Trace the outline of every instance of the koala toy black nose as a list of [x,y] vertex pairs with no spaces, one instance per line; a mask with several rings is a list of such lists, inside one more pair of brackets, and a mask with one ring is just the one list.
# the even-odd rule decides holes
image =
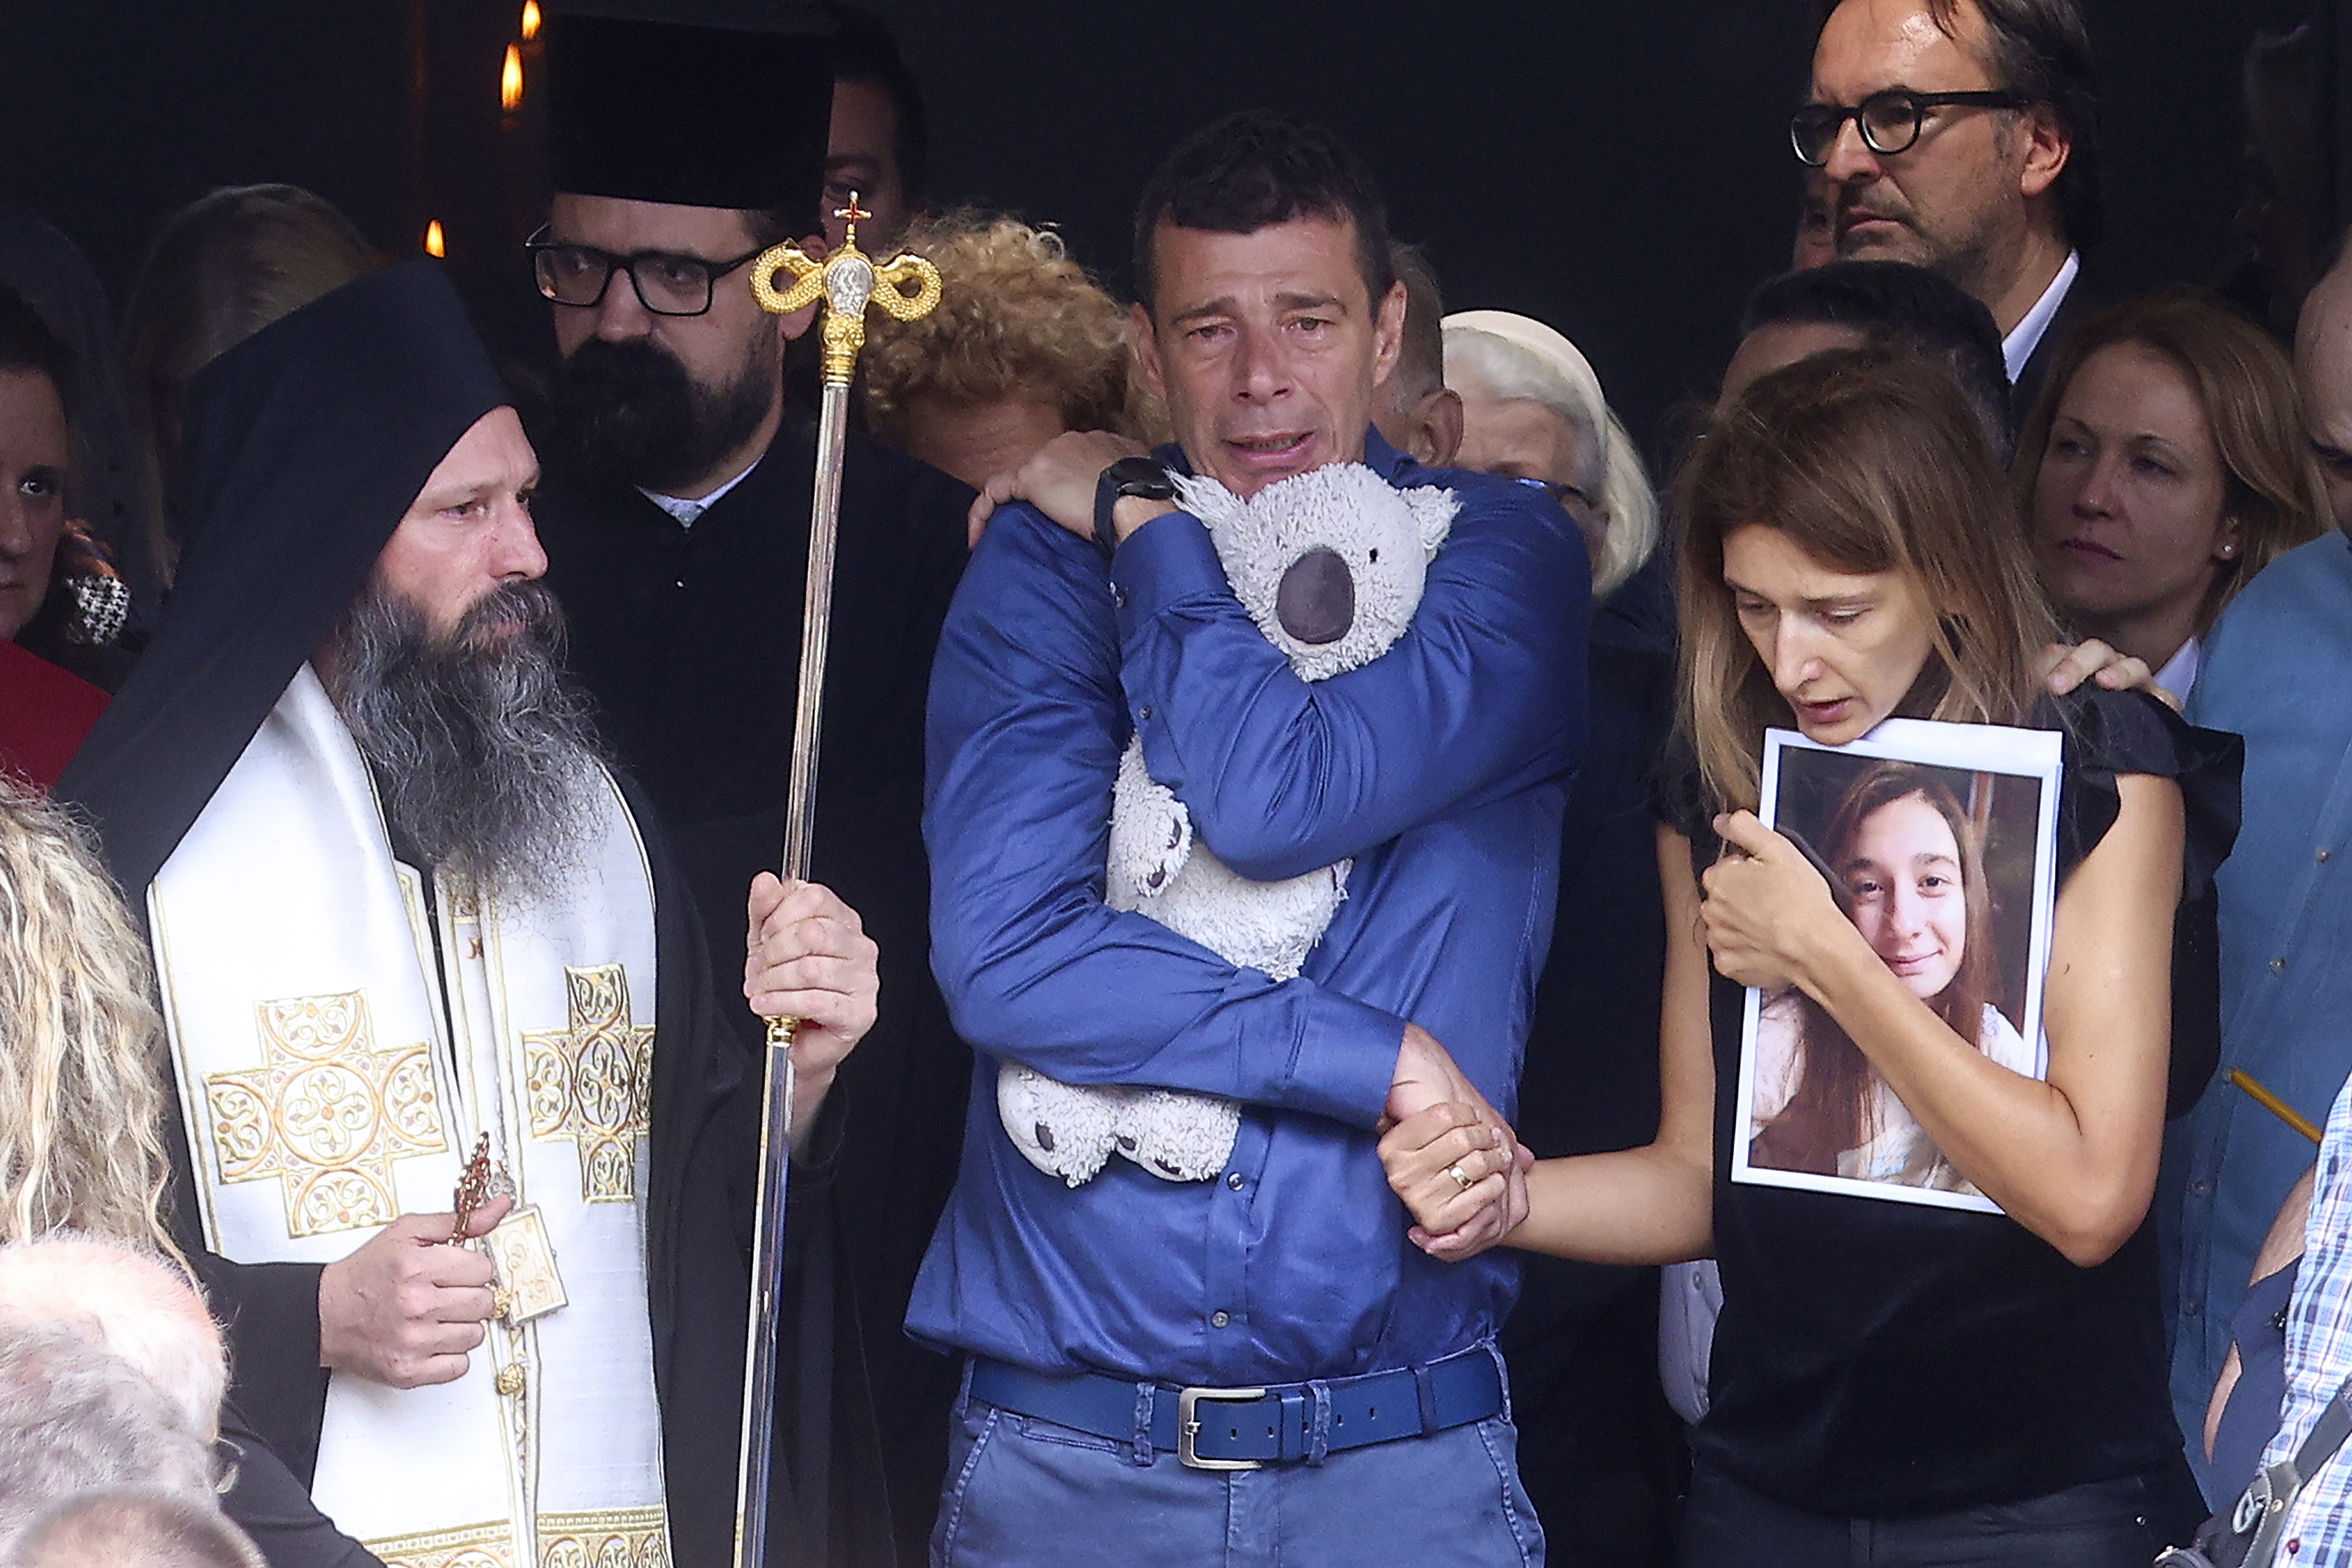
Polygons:
[[1347,633],[1352,623],[1356,605],[1352,576],[1344,559],[1332,549],[1318,548],[1300,556],[1286,571],[1276,590],[1276,617],[1286,633],[1302,643],[1318,646],[1338,641]]

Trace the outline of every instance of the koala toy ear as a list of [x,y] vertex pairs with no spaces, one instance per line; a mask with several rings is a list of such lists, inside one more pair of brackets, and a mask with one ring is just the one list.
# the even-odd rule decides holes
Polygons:
[[1182,508],[1197,518],[1214,534],[1223,527],[1230,527],[1234,520],[1247,512],[1246,504],[1215,480],[1202,476],[1171,475],[1177,490],[1176,500]]
[[1424,551],[1433,558],[1450,532],[1451,524],[1460,508],[1460,500],[1452,490],[1425,486],[1411,486],[1399,492],[1414,518]]

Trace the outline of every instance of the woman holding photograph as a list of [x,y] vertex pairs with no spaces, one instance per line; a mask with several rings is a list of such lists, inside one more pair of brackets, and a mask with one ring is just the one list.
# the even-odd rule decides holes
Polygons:
[[[1644,1148],[1538,1163],[1528,1176],[1531,1210],[1510,1244],[1597,1261],[1640,1264],[1717,1256],[1725,1297],[1682,1543],[1685,1568],[1795,1568],[1848,1560],[1859,1530],[1888,1561],[2139,1567],[2202,1514],[2169,1411],[2150,1205],[2165,1116],[2175,900],[2200,887],[2234,831],[2236,749],[2143,695],[2088,688],[2052,704],[2037,672],[2054,626],[1998,462],[1962,394],[1933,368],[1848,350],[1817,356],[1759,380],[1710,426],[1683,484],[1681,734],[1688,764],[1658,843],[1668,925],[1659,1137]],[[2046,1080],[1999,1061],[1891,969],[1804,853],[1755,818],[1765,728],[1793,727],[1822,745],[1843,745],[1893,716],[2064,729],[2057,899],[2045,995]],[[1738,1103],[1743,986],[1799,992],[1841,1030],[1958,1175],[2003,1209],[2000,1214],[1730,1181],[1730,1141],[1747,1132]],[[1464,1108],[1440,1105],[1397,1124],[1381,1142],[1391,1184],[1419,1220],[1412,1238],[1440,1260],[1466,1254],[1462,1228],[1511,1176]]]
[[[1949,787],[1929,768],[1896,760],[1871,766],[1843,792],[1822,841],[1832,897],[1889,971],[1959,1036],[2012,1071],[2037,1076],[2036,1052],[1991,1000],[2000,988],[1980,832]],[[1771,1168],[1974,1194],[1978,1189],[1954,1169],[1835,1019],[1815,999],[1793,986],[1765,1001],[1759,1016],[1749,1161]]]

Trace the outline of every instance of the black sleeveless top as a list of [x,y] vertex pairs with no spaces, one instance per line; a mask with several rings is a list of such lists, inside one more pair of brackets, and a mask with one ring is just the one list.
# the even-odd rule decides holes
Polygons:
[[[1938,1511],[2032,1498],[2151,1467],[2177,1450],[2152,1217],[2108,1261],[2081,1269],[2007,1216],[1731,1182],[1743,989],[1716,974],[1711,997],[1717,1082],[1714,1227],[1725,1299],[1711,1362],[1711,1408],[1693,1437],[1696,1453],[1748,1486],[1796,1508],[1856,1517]],[[2031,723],[2068,731],[2058,828],[2062,882],[2106,832],[2120,810],[2116,775],[2139,772],[2178,779],[2187,805],[2184,903],[2175,947],[2174,1112],[2187,1109],[2219,1060],[2210,875],[2236,834],[2239,737],[2195,728],[2144,694],[2091,690],[2038,706]],[[1718,851],[1694,766],[1670,785],[1662,815],[1689,837],[1701,869]]]

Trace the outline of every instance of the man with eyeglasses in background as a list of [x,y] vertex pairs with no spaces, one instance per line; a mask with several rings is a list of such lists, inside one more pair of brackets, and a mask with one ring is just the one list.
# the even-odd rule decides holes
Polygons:
[[[813,312],[768,315],[751,293],[751,263],[765,246],[814,230],[835,95],[832,26],[817,7],[717,0],[625,12],[579,0],[550,11],[546,33],[552,202],[530,253],[562,360],[534,435],[546,469],[534,510],[570,626],[572,664],[599,705],[603,731],[658,810],[698,903],[740,927],[740,886],[780,854],[814,470],[814,421],[784,393],[784,344],[809,329]],[[782,1411],[831,1405],[830,1469],[795,1454],[790,1471],[816,1490],[796,1508],[801,1543],[822,1523],[833,1539],[809,1560],[861,1564],[919,1561],[940,1485],[956,1368],[900,1332],[913,1279],[957,1165],[971,1056],[950,1028],[929,967],[928,873],[920,835],[923,720],[932,652],[964,559],[968,487],[853,434],[845,452],[814,872],[856,909],[881,949],[881,1017],[864,1042],[877,1068],[843,1077],[796,1167],[831,1182],[824,1205],[793,1204],[795,1260],[835,1271],[833,1322],[787,1326]],[[712,951],[710,967],[736,977],[741,954]]]
[[2077,0],[1843,0],[1824,5],[1809,99],[1791,118],[1791,143],[1801,163],[1822,170],[1832,190],[1837,253],[1842,258],[1909,261],[1939,273],[1986,305],[2002,335],[2013,426],[2021,423],[2040,388],[2048,359],[2071,319],[2097,306],[2082,278],[2079,247],[2095,243],[2101,220],[2095,142],[2098,84],[2088,32]]

